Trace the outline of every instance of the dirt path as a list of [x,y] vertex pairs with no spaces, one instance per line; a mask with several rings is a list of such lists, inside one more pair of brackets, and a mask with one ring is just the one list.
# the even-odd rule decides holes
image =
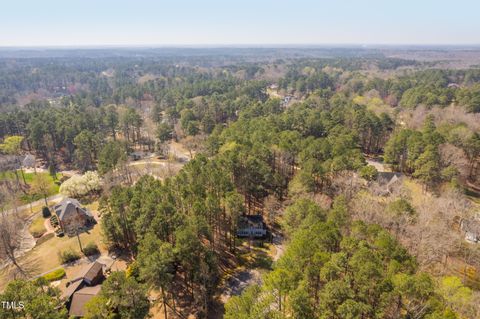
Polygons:
[[371,159],[367,159],[366,161],[368,165],[374,166],[377,170],[379,172],[388,172],[391,170],[388,170],[382,162],[375,160]]
[[47,235],[48,234],[53,233],[55,230],[52,225],[50,219],[51,218],[46,218],[44,221],[44,226],[46,230],[46,231],[42,236],[42,237]]
[[278,234],[274,234],[273,241],[273,245],[275,248],[275,254],[272,258],[272,259],[274,262],[278,261],[283,254],[285,249],[284,239],[282,235]]

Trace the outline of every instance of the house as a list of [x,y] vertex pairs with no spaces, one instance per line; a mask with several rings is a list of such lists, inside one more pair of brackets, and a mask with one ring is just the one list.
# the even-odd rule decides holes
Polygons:
[[129,154],[131,160],[133,161],[137,161],[145,157],[146,154],[144,152],[140,151],[136,151]]
[[83,317],[85,310],[85,305],[89,300],[98,295],[101,289],[101,285],[97,285],[92,287],[86,287],[82,288],[75,292],[72,298],[69,309],[69,317]]
[[261,215],[248,215],[246,216],[242,216],[239,221],[237,231],[237,237],[247,237],[262,238],[267,235],[267,228]]
[[54,211],[58,218],[61,229],[69,236],[73,236],[88,229],[92,227],[96,222],[92,214],[86,208],[82,208],[80,204],[76,199],[66,198],[58,204],[53,207]]
[[472,242],[476,243],[480,242],[480,221],[478,220],[473,220],[463,219],[460,224],[460,228],[461,230],[464,234],[466,240]]
[[380,186],[383,187],[382,194],[380,195],[386,195],[390,194],[393,190],[395,186],[401,184],[401,179],[402,175],[401,173],[389,172],[379,172],[377,178],[377,180]]
[[28,168],[35,168],[36,161],[35,156],[31,155],[32,154],[28,154],[23,158],[22,162],[22,166]]
[[83,280],[87,285],[92,286],[96,285],[102,282],[105,278],[103,274],[103,270],[105,266],[105,265],[96,261],[92,263],[91,263],[82,269],[76,277],[76,278],[70,281],[70,283],[81,280]]
[[62,299],[65,300],[67,307],[69,310],[69,316],[74,317],[82,317],[84,314],[84,306],[88,301],[99,293],[101,289],[101,284],[105,278],[104,275],[103,269],[105,265],[96,261],[89,264],[82,268],[75,278],[67,283],[67,287],[62,295]]

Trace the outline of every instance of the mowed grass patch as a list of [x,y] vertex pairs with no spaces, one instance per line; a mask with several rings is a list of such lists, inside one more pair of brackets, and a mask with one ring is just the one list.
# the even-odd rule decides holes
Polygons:
[[[30,188],[35,181],[40,176],[45,176],[50,185],[49,186],[49,191],[47,196],[58,194],[60,185],[59,181],[63,175],[59,173],[56,174],[56,180],[48,173],[44,172],[34,173],[35,172],[29,173],[24,172],[22,177],[22,172],[19,170],[17,171],[20,184],[24,184],[24,181]],[[20,201],[25,204],[44,198],[42,194],[29,192],[19,196]],[[0,179],[7,180],[16,180],[15,171],[6,171],[4,172],[0,172]]]
[[35,218],[34,218],[30,226],[29,227],[29,231],[32,235],[34,238],[38,238],[42,236],[47,230],[44,225],[45,219],[41,215]]
[[[51,239],[27,253],[24,259],[26,263],[30,260],[36,263],[38,269],[38,273],[42,273],[61,265],[58,257],[59,253],[71,249],[76,251],[80,251],[78,240],[76,236],[72,237],[65,236],[63,237],[55,237]],[[98,224],[87,233],[82,233],[79,237],[82,245],[86,246],[88,243],[93,242],[97,244],[101,252],[105,252],[105,249],[102,244],[101,229],[100,225]]]

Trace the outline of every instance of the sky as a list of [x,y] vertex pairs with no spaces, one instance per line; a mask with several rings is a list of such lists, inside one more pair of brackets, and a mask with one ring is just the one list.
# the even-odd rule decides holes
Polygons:
[[19,46],[122,46],[249,45],[259,45],[263,46],[285,44],[301,45],[332,44],[480,44],[480,0],[278,0],[58,0],[0,0],[0,47]]

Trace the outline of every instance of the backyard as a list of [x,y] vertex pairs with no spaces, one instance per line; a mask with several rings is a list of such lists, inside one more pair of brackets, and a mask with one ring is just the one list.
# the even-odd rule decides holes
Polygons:
[[[67,250],[72,250],[84,257],[80,252],[79,243],[77,237],[71,237],[65,236],[61,237],[57,237],[52,234],[46,234],[38,240],[36,246],[22,257],[20,257],[19,262],[32,277],[38,275],[46,273],[61,265],[59,254]],[[107,251],[102,243],[100,220],[94,227],[87,232],[81,233],[79,237],[82,247],[86,247],[90,243],[95,243],[102,254]],[[10,278],[12,267],[10,266],[0,270],[0,290],[3,288]],[[45,220],[41,215],[34,219],[29,231],[41,229]],[[86,206],[95,216],[98,204],[95,202]]]

